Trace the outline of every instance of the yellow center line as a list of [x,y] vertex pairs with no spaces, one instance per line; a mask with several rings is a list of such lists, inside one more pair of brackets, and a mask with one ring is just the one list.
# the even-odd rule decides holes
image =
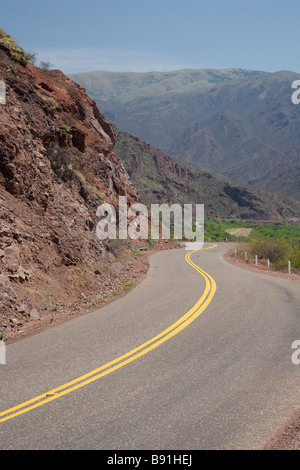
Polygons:
[[[196,250],[188,253],[185,258],[188,263],[205,278],[206,283],[204,291],[197,303],[183,316],[169,327],[156,336],[136,348],[104,365],[67,383],[4,411],[0,413],[0,423],[16,417],[45,404],[82,387],[99,379],[141,357],[176,335],[185,328],[199,316],[207,307],[211,301],[216,291],[216,283],[212,277],[193,262],[190,258],[192,254],[201,250]],[[204,250],[216,247],[218,245],[213,245],[202,249]]]

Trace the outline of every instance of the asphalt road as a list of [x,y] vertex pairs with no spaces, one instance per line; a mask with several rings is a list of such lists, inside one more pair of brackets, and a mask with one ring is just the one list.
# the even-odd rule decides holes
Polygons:
[[[8,346],[6,352],[7,364],[0,367],[0,411],[11,410],[8,414],[0,414],[0,449],[72,449],[145,450],[238,449],[259,449],[300,404],[300,366],[292,363],[292,343],[300,338],[300,288],[294,282],[244,270],[225,262],[221,256],[230,246],[224,244],[217,247],[191,254],[190,259],[212,277],[193,268],[185,259],[187,252],[183,250],[165,251],[151,256],[148,278],[126,296],[101,309]],[[21,410],[13,407],[39,396],[40,400],[27,403]],[[45,392],[57,389],[56,393],[45,397]],[[60,396],[62,384],[68,392]]]

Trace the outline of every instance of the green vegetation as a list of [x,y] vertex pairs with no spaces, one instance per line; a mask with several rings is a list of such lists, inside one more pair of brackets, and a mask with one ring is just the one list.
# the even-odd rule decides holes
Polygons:
[[132,290],[132,288],[137,284],[133,281],[129,281],[131,282],[125,282],[122,284],[123,288],[124,293],[125,292],[128,292]]
[[99,200],[99,203],[104,203],[106,200],[106,195],[100,190],[96,187],[88,184],[87,187],[88,191]]
[[295,242],[300,242],[300,225],[291,225],[283,223],[275,223],[277,224],[272,224],[265,226],[256,226],[251,234],[251,238],[255,239],[259,239],[270,238],[276,240],[289,240]]
[[105,297],[103,292],[100,292],[98,296],[98,298],[102,301],[103,301]]
[[95,186],[88,184],[84,175],[78,170],[74,170],[74,172],[78,177],[81,181],[90,194],[97,198],[98,199],[100,203],[104,203],[106,200],[106,195],[99,189]]
[[137,284],[133,281],[131,281],[123,283],[124,286],[127,287],[133,287]]
[[68,133],[72,132],[71,131],[71,128],[68,126],[64,124],[62,124],[61,127],[62,130]]
[[79,177],[83,184],[86,184],[86,180],[83,174],[78,170],[74,170],[74,173]]
[[6,337],[6,333],[2,331],[0,333],[0,341],[4,341]]
[[[215,218],[205,217],[205,240],[211,239],[213,241],[223,241],[227,238],[233,240],[248,241],[252,241],[270,239],[274,241],[281,241],[283,240],[291,242],[296,242],[300,243],[300,225],[292,225],[285,223],[279,223],[263,225],[258,225],[256,221],[248,222],[244,222],[237,220],[228,220],[220,219],[216,216]],[[245,237],[238,237],[229,233],[233,229],[241,229],[243,228],[251,228],[251,233]]]
[[[242,259],[246,250],[249,259],[254,259],[256,255],[259,260],[269,260],[274,269],[286,269],[288,265],[288,261],[291,261],[291,268],[300,269],[300,225],[291,225],[284,223],[279,223],[264,225],[258,225],[254,223],[245,223],[235,220],[219,220],[216,216],[214,219],[210,218],[206,218],[205,223],[205,241],[214,241],[218,242],[227,240],[244,241],[237,253]],[[239,237],[231,235],[227,232],[235,228],[251,228],[251,233],[244,237]]]
[[44,304],[43,309],[44,310],[58,311],[59,309],[59,307],[54,297],[51,293],[46,293],[48,294],[44,294],[45,300],[46,298],[46,303]]
[[17,62],[25,66],[28,62],[29,60],[24,52],[24,55],[23,53],[15,52],[11,52],[11,58]]
[[219,219],[216,215],[214,218],[206,217],[204,223],[205,233],[204,237],[205,241],[242,241],[252,235],[246,236],[237,234],[243,229],[250,229],[245,233],[252,232],[256,222],[243,222],[235,219],[229,220]]
[[13,38],[5,33],[1,28],[0,31],[0,45],[1,45],[7,48],[10,52],[10,56],[13,60],[18,62],[25,66],[30,60],[31,59],[31,55],[26,54],[26,53],[21,47],[17,46]]
[[152,248],[153,247],[155,243],[154,242],[150,237],[147,241],[147,248],[148,250]]
[[290,261],[293,268],[300,269],[300,225],[290,225],[281,223],[265,226],[255,227],[251,234],[250,253],[256,255],[261,259],[269,259],[275,269],[285,269]]
[[[106,194],[100,190],[96,185],[89,184],[86,178],[82,172],[75,168],[73,168],[73,163],[70,157],[70,154],[67,148],[61,148],[58,144],[53,146],[49,146],[47,150],[47,156],[50,161],[52,169],[59,178],[66,182],[74,181],[74,178],[79,179],[82,184],[89,195],[96,199],[97,199],[97,203],[101,203],[105,202],[106,198]],[[67,133],[71,130],[68,126],[62,125],[58,132],[66,132],[71,139],[72,135]]]
[[58,108],[58,106],[57,102],[51,97],[46,96],[44,95],[40,95],[41,99],[46,103],[50,104],[53,111],[54,110],[56,110],[54,109]]
[[254,240],[248,244],[247,248],[249,256],[255,257],[257,254],[258,259],[265,260],[269,259],[275,269],[285,269],[288,265],[288,261],[291,261],[292,268],[300,269],[300,243],[287,241],[288,240],[277,240],[266,238],[267,239]]
[[205,231],[204,237],[205,241],[225,241],[226,239],[237,240],[237,237],[229,234],[226,230],[230,228],[240,227],[244,225],[235,221],[229,221],[225,222],[220,221],[217,217],[213,218],[205,217],[204,227]]
[[[288,261],[290,261],[292,268],[300,270],[300,225],[291,225],[284,223],[277,223],[273,224],[269,224],[264,226],[260,225],[253,225],[251,233],[249,236],[244,238],[245,242],[238,251],[238,256],[243,257],[246,250],[249,259],[254,259],[256,255],[259,260],[269,260],[274,269],[286,269],[288,265]],[[227,230],[228,225],[228,221],[218,226]],[[220,229],[220,234],[222,233]]]
[[132,251],[134,255],[136,258],[143,257],[146,255],[142,253],[141,253],[139,249],[135,247],[135,248],[132,249]]
[[62,148],[57,145],[53,146],[49,146],[47,150],[47,156],[50,161],[52,168],[56,175],[64,181],[68,181],[72,180],[74,173],[67,149]]

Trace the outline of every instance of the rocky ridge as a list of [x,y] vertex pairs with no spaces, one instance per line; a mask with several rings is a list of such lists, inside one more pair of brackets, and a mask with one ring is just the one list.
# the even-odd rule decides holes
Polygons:
[[101,242],[96,235],[96,209],[103,201],[117,205],[119,195],[127,197],[129,205],[140,200],[120,160],[113,151],[115,136],[110,125],[83,89],[58,70],[47,71],[30,64],[25,52],[15,45],[13,39],[0,30],[0,79],[6,86],[6,104],[0,104],[0,322],[0,330],[6,333],[9,339],[25,331],[29,323],[38,322],[47,317],[51,323],[65,311],[70,312],[102,304],[127,282],[133,282],[134,272],[144,272],[147,264],[139,258],[135,247],[126,242]]

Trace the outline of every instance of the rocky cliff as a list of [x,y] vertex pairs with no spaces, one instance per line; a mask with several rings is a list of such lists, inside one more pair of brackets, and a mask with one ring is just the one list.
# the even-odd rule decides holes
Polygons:
[[51,322],[63,308],[77,309],[96,304],[95,297],[101,303],[116,286],[116,282],[125,282],[135,260],[133,251],[128,251],[125,264],[119,263],[118,278],[114,277],[109,267],[116,259],[114,252],[126,248],[99,241],[96,235],[96,209],[101,202],[117,203],[119,195],[126,195],[129,203],[139,201],[139,197],[118,157],[113,152],[115,137],[112,128],[81,86],[77,85],[58,70],[46,71],[32,65],[26,53],[14,43],[13,39],[0,30],[0,79],[6,88],[6,104],[0,104],[0,329],[11,335],[14,330],[25,330],[27,322],[34,319],[40,321],[48,315]]

